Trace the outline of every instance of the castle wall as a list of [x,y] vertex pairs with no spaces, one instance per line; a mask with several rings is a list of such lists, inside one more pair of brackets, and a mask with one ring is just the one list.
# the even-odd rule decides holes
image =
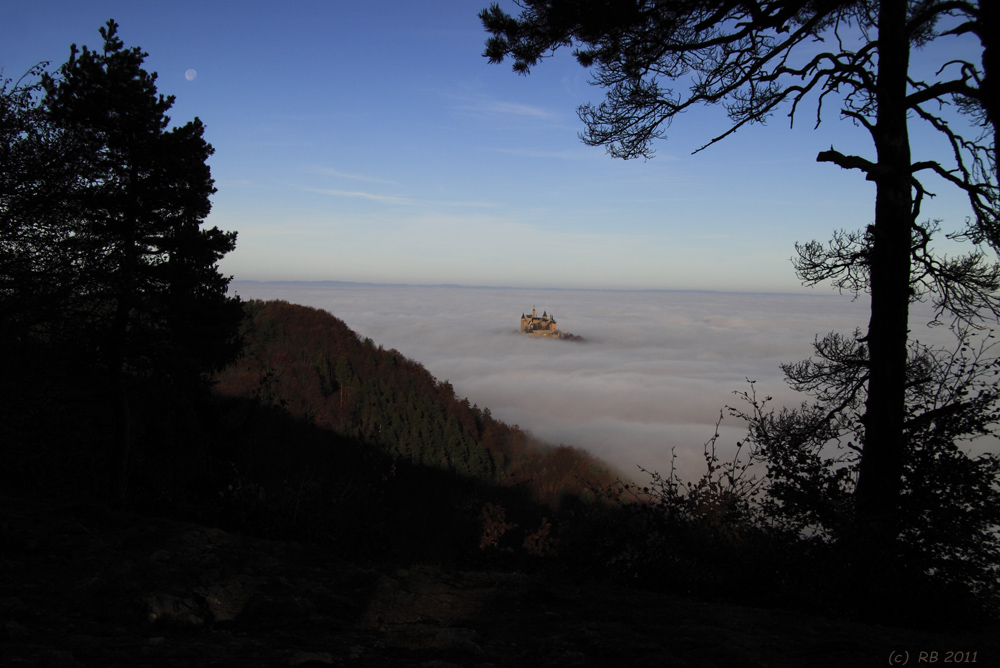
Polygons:
[[548,317],[527,317],[521,318],[521,330],[523,333],[554,334],[558,333],[556,321]]
[[553,317],[545,313],[541,317],[537,316],[537,312],[533,308],[530,316],[523,314],[520,320],[520,330],[523,335],[535,337],[547,337],[559,339],[582,340],[581,338],[564,332],[560,332],[557,328],[557,323]]

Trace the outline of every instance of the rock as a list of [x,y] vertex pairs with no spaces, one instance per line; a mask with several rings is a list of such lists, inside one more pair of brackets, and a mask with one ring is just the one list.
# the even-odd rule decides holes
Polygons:
[[106,590],[108,586],[108,581],[103,577],[99,575],[96,575],[75,586],[76,590],[91,595],[96,595]]
[[333,614],[337,615],[352,614],[357,612],[357,605],[350,599],[332,592],[326,587],[320,584],[312,582],[308,582],[298,589],[298,594],[312,603],[319,614]]
[[435,641],[440,645],[446,648],[458,650],[478,655],[484,654],[484,651],[480,645],[482,638],[479,633],[471,629],[455,627],[451,628],[443,628],[435,637]]
[[375,589],[378,596],[390,599],[394,597],[399,588],[398,583],[387,575],[382,575],[377,579]]
[[334,665],[334,658],[332,654],[323,652],[310,652],[298,651],[289,659],[288,664],[292,666],[309,666],[330,665]]
[[4,624],[3,629],[4,633],[3,635],[10,639],[17,639],[26,637],[28,634],[26,627],[18,622],[13,621],[9,621]]
[[153,552],[149,557],[149,563],[163,563],[171,560],[172,554],[168,550],[163,549]]
[[86,551],[91,552],[99,552],[107,549],[107,545],[104,541],[97,539],[90,539],[87,543]]
[[204,529],[204,533],[207,538],[214,542],[220,542],[229,538],[228,532],[216,527],[212,527]]
[[307,618],[316,612],[316,606],[309,601],[296,596],[268,597],[256,592],[247,602],[240,617],[247,620],[260,621],[287,621]]
[[0,557],[13,552],[30,551],[37,549],[37,541],[27,538],[25,532],[11,527],[3,522],[0,526]]
[[72,668],[76,666],[83,666],[75,658],[71,652],[56,649],[51,647],[40,649],[34,656],[34,661],[33,665],[55,668]]
[[185,532],[181,537],[180,541],[185,544],[191,546],[196,546],[201,544],[205,541],[206,535],[205,530],[197,529]]
[[141,597],[140,601],[144,608],[147,621],[153,624],[164,624],[169,626],[188,627],[195,627],[202,626],[211,620],[211,614],[192,597],[181,598],[168,594],[151,594]]
[[235,620],[243,610],[246,594],[237,584],[230,586],[217,586],[196,590],[204,597],[205,603],[215,622],[227,622]]
[[23,601],[16,597],[10,596],[8,597],[0,598],[0,616],[16,618],[25,609]]
[[210,552],[200,557],[197,563],[197,568],[201,570],[213,569],[217,569],[221,566],[221,562],[219,558],[215,553]]
[[73,520],[70,520],[62,526],[63,533],[76,536],[83,534],[90,534],[91,531],[80,523]]

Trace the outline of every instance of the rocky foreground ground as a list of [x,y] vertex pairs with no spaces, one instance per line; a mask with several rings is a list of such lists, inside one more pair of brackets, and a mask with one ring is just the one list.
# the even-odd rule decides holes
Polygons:
[[545,575],[497,572],[462,572],[427,566],[369,568],[333,560],[319,547],[243,537],[214,528],[87,507],[69,507],[0,497],[0,666],[313,666],[534,667],[593,666],[818,667],[906,665],[957,662],[985,666],[1000,666],[1000,640],[989,634],[937,634],[861,625],[792,613],[707,603]]

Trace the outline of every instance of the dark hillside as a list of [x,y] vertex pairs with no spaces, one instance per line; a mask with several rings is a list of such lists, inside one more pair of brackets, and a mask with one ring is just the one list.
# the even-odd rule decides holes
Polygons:
[[280,406],[318,426],[364,441],[395,457],[421,465],[453,471],[461,475],[491,481],[499,479],[503,468],[503,456],[481,445],[482,434],[493,426],[456,401],[451,386],[437,381],[421,366],[393,350],[385,350],[370,340],[362,340],[341,321],[322,311],[281,302],[250,302],[246,308],[248,318],[244,358],[219,376],[218,392],[230,396],[257,397],[267,404]]
[[245,356],[218,376],[217,392],[224,396],[255,398],[267,405],[284,407],[292,415],[344,437],[357,439],[398,461],[449,471],[466,478],[508,485],[523,484],[537,500],[555,507],[565,495],[591,498],[591,486],[602,488],[616,479],[607,466],[576,449],[563,446],[554,448],[533,441],[524,431],[494,419],[489,411],[457,397],[450,383],[438,380],[417,362],[355,334],[345,323],[324,311],[279,301],[255,302],[246,304]]

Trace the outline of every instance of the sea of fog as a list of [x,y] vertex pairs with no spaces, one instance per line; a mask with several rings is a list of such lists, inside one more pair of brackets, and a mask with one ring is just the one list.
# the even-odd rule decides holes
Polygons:
[[[808,358],[815,337],[831,331],[850,333],[868,323],[867,302],[821,290],[806,295],[664,291],[625,291],[397,286],[327,283],[262,283],[234,280],[230,289],[244,299],[278,299],[328,310],[358,333],[423,364],[438,379],[451,381],[458,396],[491,410],[495,418],[518,425],[549,443],[584,447],[629,476],[638,476],[637,466],[667,472],[674,451],[680,473],[690,479],[703,472],[702,451],[726,405],[740,406],[737,393],[748,389],[747,379],[755,381],[758,396],[772,395],[775,405],[796,406],[806,398],[787,388],[779,364]],[[560,330],[584,337],[584,342],[528,338],[517,333],[521,315],[534,309],[554,315]],[[721,424],[719,446],[729,452],[746,431],[740,421],[727,415]],[[929,311],[918,307],[911,328],[921,340],[948,340],[946,328],[923,328]]]

